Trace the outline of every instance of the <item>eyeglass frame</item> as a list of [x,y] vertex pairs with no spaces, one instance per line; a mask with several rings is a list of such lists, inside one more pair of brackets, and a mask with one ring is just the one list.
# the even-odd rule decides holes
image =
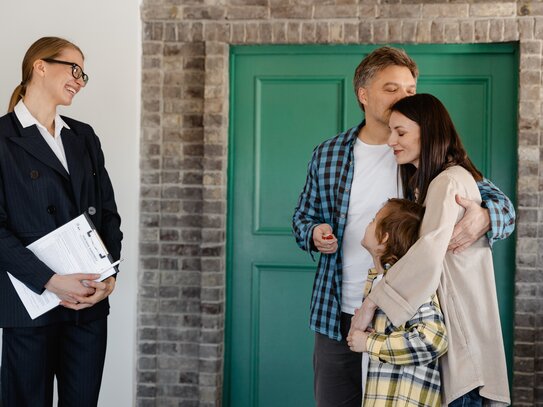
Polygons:
[[[81,66],[80,66],[76,63],[48,58],[43,58],[42,60],[49,63],[56,63],[66,65],[68,65],[72,67],[72,75],[76,80],[82,78],[85,85],[88,83],[89,78],[87,74],[82,70]],[[78,68],[81,73],[81,74],[78,78],[75,73]]]

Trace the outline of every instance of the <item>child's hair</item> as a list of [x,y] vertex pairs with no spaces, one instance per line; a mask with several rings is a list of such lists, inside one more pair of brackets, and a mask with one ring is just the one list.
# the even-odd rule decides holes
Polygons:
[[424,215],[425,209],[421,204],[404,199],[393,198],[388,200],[382,209],[385,213],[376,226],[376,236],[378,241],[382,242],[386,232],[388,235],[388,240],[384,243],[385,247],[384,251],[380,258],[381,265],[386,268],[387,263],[390,267],[408,252],[410,247],[418,240],[420,227]]

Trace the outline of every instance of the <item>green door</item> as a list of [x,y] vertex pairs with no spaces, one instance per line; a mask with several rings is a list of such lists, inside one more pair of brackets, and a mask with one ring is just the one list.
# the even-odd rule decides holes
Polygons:
[[[360,122],[362,117],[352,89],[353,72],[360,60],[376,46],[239,46],[231,49],[231,110],[229,151],[227,297],[224,401],[227,407],[313,406],[312,364],[313,334],[309,329],[309,304],[316,264],[296,246],[291,230],[292,213],[305,179],[307,165],[313,148],[322,141]],[[412,45],[403,47],[417,62],[421,72],[417,92],[434,93],[447,106],[475,164],[510,197],[514,199],[516,174],[516,129],[518,52],[515,44],[485,44],[481,45]],[[494,253],[500,308],[509,367],[512,360],[514,280],[514,239],[496,244]]]

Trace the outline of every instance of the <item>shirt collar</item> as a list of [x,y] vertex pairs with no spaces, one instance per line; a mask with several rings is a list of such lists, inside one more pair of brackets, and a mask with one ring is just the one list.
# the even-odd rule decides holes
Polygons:
[[353,145],[357,138],[362,128],[363,127],[364,127],[366,123],[365,118],[361,123],[354,127],[349,130],[347,135],[344,140],[343,143],[345,146],[349,145]]
[[[14,112],[21,125],[25,128],[35,125],[38,127],[47,131],[47,129],[31,114],[26,106],[21,99],[14,108]],[[57,112],[55,119],[55,137],[59,135],[62,128],[65,127],[70,130],[70,128]]]
[[387,263],[385,266],[385,268],[384,273],[380,273],[376,270],[375,266],[374,268],[370,268],[368,272],[368,276],[372,279],[376,278],[379,274],[381,274],[385,275],[390,268],[391,266]]

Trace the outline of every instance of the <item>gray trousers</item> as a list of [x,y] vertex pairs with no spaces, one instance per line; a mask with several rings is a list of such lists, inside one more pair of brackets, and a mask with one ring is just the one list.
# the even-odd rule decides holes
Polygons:
[[360,407],[362,402],[362,376],[361,372],[362,362],[362,354],[353,352],[349,348],[346,341],[352,315],[341,313],[341,331],[343,339],[339,341],[331,339],[324,335],[316,333],[313,359],[314,369],[314,392],[317,407]]

